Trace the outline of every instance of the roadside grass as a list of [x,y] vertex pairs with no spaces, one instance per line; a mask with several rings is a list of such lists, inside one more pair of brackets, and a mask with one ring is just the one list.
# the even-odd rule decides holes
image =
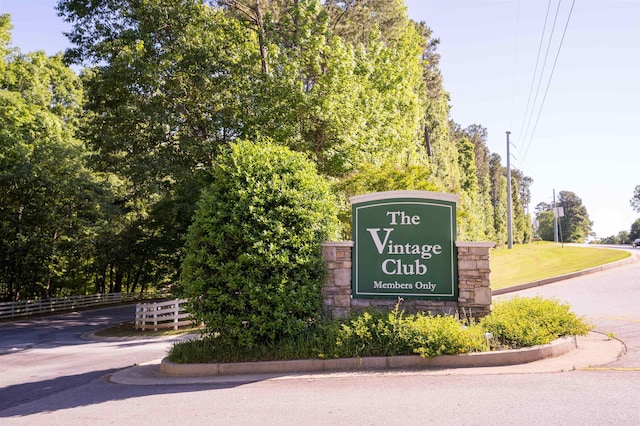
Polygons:
[[574,272],[609,263],[632,256],[627,251],[599,248],[580,247],[540,241],[528,244],[514,245],[512,249],[502,248],[492,249],[490,262],[491,270],[491,288],[495,290]]

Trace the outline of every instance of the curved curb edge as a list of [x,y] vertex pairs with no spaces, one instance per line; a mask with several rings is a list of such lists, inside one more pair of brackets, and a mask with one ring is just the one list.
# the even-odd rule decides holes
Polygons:
[[577,348],[577,340],[575,336],[566,336],[558,339],[548,344],[535,346],[528,348],[490,352],[484,352],[456,355],[444,355],[431,358],[423,358],[419,356],[370,357],[358,358],[293,360],[281,361],[226,363],[186,364],[174,363],[165,358],[161,361],[160,372],[165,375],[183,377],[224,376],[250,374],[300,373],[323,372],[406,369],[427,369],[489,367],[522,364],[565,354]]

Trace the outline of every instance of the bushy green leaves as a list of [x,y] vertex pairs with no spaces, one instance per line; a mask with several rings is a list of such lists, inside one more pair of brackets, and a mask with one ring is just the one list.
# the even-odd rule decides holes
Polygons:
[[[0,57],[1,68],[0,79],[0,300],[54,296],[76,292],[85,292],[87,266],[93,250],[94,225],[101,220],[101,197],[107,186],[87,168],[85,147],[76,137],[75,132],[82,101],[82,92],[79,79],[62,61],[60,56],[47,58],[43,52],[23,54],[16,49],[0,50],[6,56]],[[0,25],[0,39],[8,39],[8,33],[4,33],[8,20],[3,16]]]
[[633,195],[630,201],[630,205],[634,210],[635,211],[640,213],[640,185],[636,185]]
[[225,341],[248,346],[300,332],[319,317],[321,310],[320,291],[324,275],[324,267],[319,244],[336,232],[335,204],[323,179],[316,173],[313,164],[300,154],[264,140],[261,144],[246,142],[234,143],[218,157],[214,171],[213,184],[203,193],[194,222],[190,229],[182,273],[182,284],[186,296],[191,297],[191,311],[196,319],[205,323],[208,332]]
[[430,357],[482,351],[489,349],[487,341],[481,328],[476,325],[467,326],[464,322],[453,316],[432,316],[421,313],[406,316],[397,309],[389,314],[381,314],[373,315],[369,313],[364,313],[343,326],[338,334],[336,352],[338,356],[344,357],[365,356],[386,356],[418,354],[424,357]]
[[580,198],[574,193],[570,191],[560,191],[555,205],[544,203],[539,203],[536,207],[536,217],[539,222],[539,232],[541,239],[549,241],[554,241],[554,222],[553,207],[562,207],[564,216],[558,218],[558,231],[559,240],[565,242],[583,243],[588,236],[590,235],[593,223],[590,219],[587,211]]
[[170,351],[169,358],[175,362],[193,363],[202,362],[226,362],[318,358],[347,358],[373,356],[386,356],[417,355],[429,357],[522,347],[549,343],[559,337],[571,335],[585,335],[592,327],[571,312],[568,306],[553,300],[538,298],[515,298],[498,303],[493,312],[479,322],[462,320],[454,316],[433,316],[422,313],[407,315],[397,307],[390,313],[364,312],[346,321],[317,322],[299,334],[287,336],[280,340],[263,342],[250,348],[212,338],[177,343]]
[[590,325],[571,311],[569,305],[550,299],[545,299],[540,297],[526,298],[515,297],[508,300],[498,302],[493,306],[491,315],[484,317],[480,323],[485,330],[493,334],[493,338],[505,345],[511,347],[521,347],[546,344],[562,336],[573,335],[584,335],[591,329]]

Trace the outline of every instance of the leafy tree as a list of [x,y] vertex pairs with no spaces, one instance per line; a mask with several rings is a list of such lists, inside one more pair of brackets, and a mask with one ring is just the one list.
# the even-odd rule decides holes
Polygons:
[[[469,238],[479,240],[495,240],[494,219],[494,212],[491,200],[490,157],[490,153],[486,145],[487,131],[482,127],[478,125],[471,125],[464,129],[450,119],[449,123],[451,136],[458,141],[465,139],[471,142],[473,146],[474,167],[477,183],[477,188],[472,191],[466,192],[473,202],[467,214],[475,223],[468,226],[476,233]],[[466,165],[463,163],[459,163],[465,174],[469,175],[469,170],[465,170]],[[465,152],[459,147],[459,155]],[[465,203],[464,198],[461,204]],[[469,158],[466,163],[470,162]]]
[[486,238],[482,224],[480,212],[481,208],[479,192],[479,186],[476,171],[474,149],[474,145],[466,138],[462,138],[457,141],[458,160],[461,173],[460,191],[461,197],[459,205],[460,211],[458,223],[458,232],[460,240],[481,240]]
[[536,218],[538,222],[538,234],[541,239],[547,241],[554,241],[554,219],[552,210],[545,210],[537,213]]
[[181,281],[184,295],[190,298],[190,311],[196,320],[204,322],[207,332],[227,344],[247,346],[297,334],[319,318],[322,309],[321,290],[324,273],[320,244],[336,232],[335,200],[331,197],[328,184],[317,173],[313,164],[302,155],[267,141],[234,143],[217,158],[212,185],[206,189],[198,205],[195,220],[189,231]]
[[[494,223],[496,235],[496,243],[501,244],[507,241],[507,223],[506,168],[501,165],[501,157],[495,153],[491,155],[489,163],[489,179],[491,183],[490,195],[492,204],[494,211]],[[521,197],[525,197],[526,200],[530,200],[530,195],[529,186],[532,182],[532,179],[523,175],[524,174],[515,168],[511,175],[512,180],[511,184],[512,198],[512,221],[513,241],[516,243],[526,243],[530,241],[533,233],[531,217],[526,211]],[[526,189],[522,189],[523,185]]]
[[[102,172],[115,173],[120,181],[118,198],[101,240],[115,248],[102,251],[100,258],[108,288],[118,288],[130,282],[143,284],[145,276],[153,282],[169,282],[179,261],[181,246],[201,189],[209,183],[217,151],[236,139],[258,140],[267,137],[309,154],[322,173],[340,178],[358,170],[359,164],[419,164],[423,153],[420,140],[424,112],[421,54],[424,40],[406,16],[396,22],[392,40],[372,26],[366,46],[349,44],[331,32],[327,10],[317,1],[218,1],[222,7],[212,7],[206,1],[60,0],[59,11],[74,26],[69,35],[75,46],[66,53],[67,60],[92,66],[84,72],[88,122],[82,133],[95,153],[93,166]],[[153,275],[153,269],[167,272]]]
[[[100,65],[88,82],[89,108],[96,112],[89,135],[105,166],[119,169],[137,184],[165,186],[172,181],[179,181],[208,166],[217,148],[235,139],[268,137],[288,143],[291,148],[311,154],[322,172],[336,177],[349,173],[361,162],[399,161],[419,150],[418,137],[423,118],[422,85],[420,59],[422,40],[406,16],[392,47],[385,46],[379,33],[373,32],[367,47],[351,47],[332,35],[328,27],[328,15],[318,1],[275,2],[221,1],[225,9],[210,7],[201,2],[167,1],[133,2],[62,0],[59,6],[61,13],[75,25],[70,39],[78,46],[68,52],[68,58]],[[256,29],[259,20],[263,30]]]
[[513,242],[521,244],[529,242],[532,233],[531,226],[531,220],[525,213],[522,207],[520,200],[519,182],[512,177],[512,184],[511,188],[512,196],[512,232]]
[[607,237],[606,237],[599,240],[595,240],[591,243],[598,244],[609,244],[613,245],[614,244],[618,244],[618,240],[619,241],[617,236],[612,235]]
[[564,217],[560,218],[562,230],[562,240],[566,242],[576,242],[583,243],[590,234],[593,224],[590,220],[585,206],[582,205],[582,201],[575,193],[568,191],[560,191],[557,206],[564,208]]
[[384,43],[391,45],[401,36],[407,21],[407,9],[403,0],[325,0],[324,4],[330,16],[330,26],[333,33],[339,36],[344,40],[354,45],[361,44],[367,46],[372,36],[377,37],[378,31]]
[[74,136],[82,106],[82,91],[79,79],[63,62],[60,56],[48,57],[42,52],[23,54],[10,47],[9,18],[4,14],[0,19],[0,38],[3,42],[0,81],[0,299],[9,300],[85,292],[91,280],[90,272],[97,226],[104,220],[103,203],[109,187],[101,178],[93,174],[87,167],[85,146]]
[[409,190],[442,191],[442,188],[437,187],[430,178],[430,171],[426,168],[418,165],[398,166],[394,164],[386,164],[378,165],[367,163],[360,166],[360,170],[349,175],[334,184],[334,190],[342,198],[339,211],[339,218],[342,223],[343,237],[347,240],[351,238],[351,223],[352,217],[351,206],[347,198],[354,196],[374,192],[380,192],[398,190]]
[[60,13],[74,25],[69,37],[76,47],[67,51],[66,57],[73,62],[94,65],[85,78],[90,122],[86,129],[86,137],[97,152],[102,168],[127,176],[140,191],[158,192],[170,187],[173,182],[182,182],[200,174],[202,169],[211,166],[217,147],[228,142],[239,134],[244,95],[252,83],[255,59],[250,50],[252,39],[237,22],[218,10],[198,2],[170,1],[96,1],[66,0],[59,3]]
[[636,239],[640,238],[640,218],[636,219],[631,226],[630,231],[628,234],[628,242],[634,241]]
[[597,240],[593,240],[589,243],[596,244],[608,244],[612,245],[625,244],[630,244],[629,232],[625,231],[620,231],[617,235],[613,235]]
[[[568,191],[560,191],[556,206],[564,209],[564,217],[558,218],[558,229],[560,240],[566,242],[582,243],[591,233],[592,222],[590,220],[585,206],[582,205],[582,200],[572,192]],[[536,208],[537,214],[537,218],[540,224],[540,235],[543,240],[554,241],[553,218],[553,206],[547,203],[540,203]],[[550,229],[547,229],[547,222],[550,218]],[[545,220],[545,227],[543,232],[542,220]]]
[[506,178],[503,173],[504,169],[501,164],[501,159],[499,155],[495,153],[491,155],[490,164],[491,194],[491,201],[494,213],[493,220],[493,224],[495,232],[496,244],[500,245],[506,243],[508,238],[507,219],[507,213]]
[[637,185],[634,190],[634,193],[632,198],[630,201],[630,203],[632,207],[635,211],[640,213],[640,185]]
[[[493,218],[493,212],[491,208],[491,183],[490,174],[491,168],[490,164],[491,154],[486,144],[488,136],[487,130],[478,124],[471,125],[463,129],[456,123],[450,120],[449,124],[450,126],[452,137],[458,139],[466,138],[473,143],[473,150],[475,162],[475,171],[478,183],[478,194],[481,201],[484,216],[488,218]],[[487,234],[491,236],[491,232],[487,230]]]
[[94,152],[92,164],[98,171],[117,175],[118,189],[109,221],[101,230],[100,240],[107,245],[96,260],[101,266],[101,287],[110,290],[171,283],[177,278],[182,247],[201,189],[210,181],[210,170],[219,147],[226,144],[243,131],[243,120],[250,108],[252,97],[248,96],[259,70],[255,68],[257,56],[252,50],[253,39],[237,21],[201,2],[169,1],[97,1],[68,0],[59,2],[58,9],[66,20],[74,24],[69,36],[75,47],[66,52],[67,59],[75,63],[91,65],[84,73],[84,83],[87,95],[86,113],[87,121],[81,132]]
[[630,234],[629,232],[625,231],[620,231],[617,236],[617,244],[629,244],[632,240],[629,238]]
[[521,170],[517,169],[512,169],[511,173],[512,179],[516,179],[518,186],[518,196],[524,212],[528,211],[531,200],[531,193],[530,188],[533,183],[533,179],[531,177],[525,176]]

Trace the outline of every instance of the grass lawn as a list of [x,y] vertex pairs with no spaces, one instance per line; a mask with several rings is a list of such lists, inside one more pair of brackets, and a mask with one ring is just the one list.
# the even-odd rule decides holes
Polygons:
[[491,289],[498,289],[540,280],[581,270],[620,260],[632,256],[628,252],[620,250],[571,246],[548,242],[535,242],[530,244],[514,245],[512,249],[502,248],[492,250],[490,263],[491,267]]

